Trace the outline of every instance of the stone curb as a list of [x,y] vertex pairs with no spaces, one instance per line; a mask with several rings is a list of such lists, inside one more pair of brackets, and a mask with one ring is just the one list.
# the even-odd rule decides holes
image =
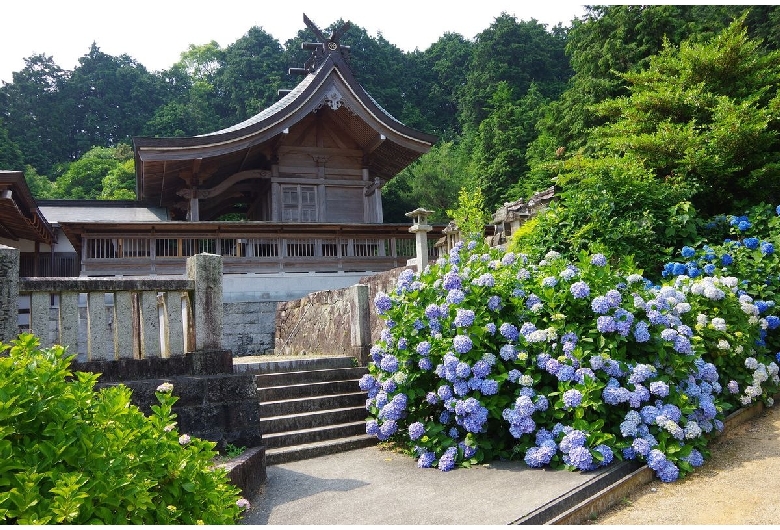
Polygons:
[[[585,524],[619,502],[637,488],[655,480],[655,473],[647,466],[632,462],[623,462],[607,473],[601,475],[566,494],[553,500],[513,523],[525,525],[529,524],[574,525]],[[760,415],[765,409],[764,404],[760,402],[746,408],[741,408],[729,415],[724,422],[724,430],[734,428]],[[774,397],[775,401],[780,397],[779,393]]]
[[257,494],[266,480],[266,446],[259,446],[245,450],[242,454],[216,466],[226,470],[231,483],[241,489],[242,495],[246,498],[251,498]]

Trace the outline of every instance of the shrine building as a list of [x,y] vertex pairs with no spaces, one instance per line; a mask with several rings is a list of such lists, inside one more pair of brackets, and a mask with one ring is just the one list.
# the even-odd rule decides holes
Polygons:
[[[0,244],[20,249],[20,276],[124,276],[184,274],[186,257],[205,252],[223,256],[225,301],[264,300],[291,300],[313,291],[351,286],[362,276],[406,265],[415,254],[415,241],[408,224],[383,224],[382,186],[429,150],[438,138],[405,126],[381,107],[356,80],[347,62],[347,48],[339,42],[349,22],[326,37],[304,14],[304,21],[317,37],[319,42],[303,44],[312,54],[303,69],[293,69],[306,77],[274,104],[245,121],[222,130],[191,137],[134,137],[136,201],[34,200],[20,171],[0,171]],[[431,258],[442,231],[434,229],[428,236]],[[222,221],[224,214],[239,214],[243,221]]]

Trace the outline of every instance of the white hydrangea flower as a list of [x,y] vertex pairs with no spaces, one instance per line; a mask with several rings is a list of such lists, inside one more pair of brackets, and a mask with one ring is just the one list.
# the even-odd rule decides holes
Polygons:
[[697,316],[697,325],[701,326],[705,326],[707,325],[709,320],[707,316],[708,315],[702,314],[704,313],[699,313]]
[[721,350],[727,350],[731,347],[728,341],[724,339],[720,339],[717,344],[717,348]]
[[726,331],[727,326],[726,325],[725,319],[724,319],[720,317],[714,317],[711,322],[712,327],[716,330],[719,331]]
[[678,314],[682,314],[691,311],[691,306],[689,303],[685,302],[679,302],[674,308],[675,308],[675,310]]

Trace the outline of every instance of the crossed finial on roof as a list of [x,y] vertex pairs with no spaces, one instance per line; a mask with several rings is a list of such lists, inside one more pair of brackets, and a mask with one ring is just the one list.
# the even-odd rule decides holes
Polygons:
[[348,21],[344,23],[332,33],[330,37],[326,37],[318,27],[304,13],[303,18],[305,25],[312,31],[319,41],[314,43],[304,42],[301,48],[313,51],[312,55],[306,62],[303,69],[290,69],[291,73],[308,73],[313,72],[326,56],[332,53],[338,52],[346,59],[348,59],[349,46],[344,46],[339,43],[339,40],[352,24]]

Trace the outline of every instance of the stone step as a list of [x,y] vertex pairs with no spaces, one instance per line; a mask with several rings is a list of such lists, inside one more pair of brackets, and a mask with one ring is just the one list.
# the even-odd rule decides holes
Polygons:
[[377,437],[362,434],[358,435],[330,440],[325,442],[321,442],[269,449],[266,452],[266,465],[272,465],[283,464],[283,463],[307,459],[370,446],[377,443]]
[[365,406],[366,400],[366,394],[358,390],[358,392],[320,396],[315,396],[266,402],[259,402],[259,412],[261,418],[289,415],[359,406]]
[[368,370],[364,367],[351,367],[345,368],[322,369],[301,371],[267,373],[255,375],[255,381],[258,388],[285,386],[308,383],[313,383],[329,381],[341,381],[353,379],[360,379]]
[[351,393],[359,390],[359,379],[352,379],[350,380],[317,382],[280,386],[257,388],[257,395],[258,399],[261,403],[286,399],[291,399],[315,396],[336,394],[343,393]]
[[313,428],[302,429],[280,433],[267,434],[263,437],[263,441],[267,448],[273,448],[302,445],[328,441],[334,439],[350,437],[365,434],[365,420]]
[[259,421],[259,429],[263,436],[276,433],[282,433],[304,429],[315,428],[323,428],[331,425],[365,420],[367,413],[364,405],[362,406],[350,407],[297,414],[282,415],[262,418]]
[[233,357],[234,372],[244,372],[262,374],[273,373],[342,368],[350,368],[355,367],[355,358],[350,356],[330,357],[309,357],[276,359],[270,356]]

